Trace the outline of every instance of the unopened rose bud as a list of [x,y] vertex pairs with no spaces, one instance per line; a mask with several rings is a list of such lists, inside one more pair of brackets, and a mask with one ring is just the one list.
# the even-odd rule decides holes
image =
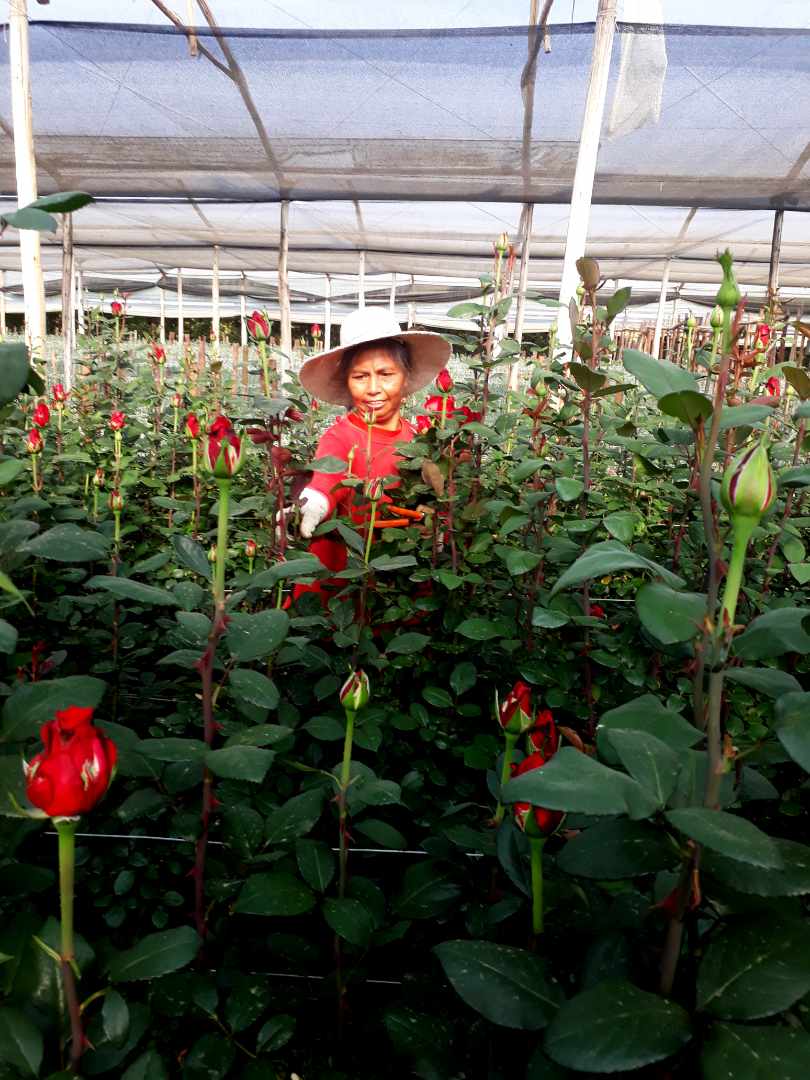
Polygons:
[[435,380],[436,387],[443,393],[448,393],[453,389],[454,383],[453,379],[448,369],[444,367]]
[[99,467],[95,471],[93,478],[93,483],[95,487],[100,488],[104,487],[105,479],[105,474],[103,469]]
[[721,499],[726,509],[733,518],[737,517],[758,520],[772,506],[776,493],[776,486],[766,447],[762,441],[740,453],[730,464],[724,474],[721,490]]
[[714,331],[722,328],[723,324],[723,310],[718,303],[716,304],[711,313],[710,320],[710,325]]
[[41,433],[38,428],[33,428],[28,434],[26,442],[26,449],[29,454],[38,454],[42,452],[44,445]]
[[356,712],[366,706],[370,697],[370,686],[368,677],[362,669],[358,669],[350,674],[340,690],[340,703],[346,711]]
[[254,539],[248,538],[245,542],[245,554],[248,559],[255,559],[257,552],[257,545]]
[[383,482],[381,478],[378,477],[368,480],[365,486],[365,493],[367,498],[374,502],[378,501],[381,497],[383,493]]
[[123,312],[123,305],[117,301],[113,301],[111,304],[111,312],[115,317],[119,317]]
[[209,563],[214,564],[216,563],[217,553],[217,549],[216,544],[212,544],[209,549],[208,554],[208,559]]
[[495,243],[495,249],[498,254],[503,255],[506,253],[509,247],[509,238],[508,233],[502,232],[497,239]]
[[600,279],[600,269],[597,260],[590,257],[582,257],[576,261],[576,268],[586,290],[593,290],[598,286]]
[[182,397],[179,393],[175,393],[172,397],[171,402],[173,409],[179,409],[182,405]]
[[723,253],[716,256],[723,270],[723,280],[716,296],[716,302],[724,312],[731,312],[735,310],[741,299],[741,294],[737,284],[733,269],[733,258],[730,250],[726,249]]
[[498,710],[498,718],[502,729],[509,734],[518,735],[532,727],[534,720],[532,713],[531,696],[531,688],[524,682],[519,680],[513,687]]
[[123,511],[125,504],[124,496],[117,490],[111,490],[108,497],[108,507],[114,512],[119,512]]

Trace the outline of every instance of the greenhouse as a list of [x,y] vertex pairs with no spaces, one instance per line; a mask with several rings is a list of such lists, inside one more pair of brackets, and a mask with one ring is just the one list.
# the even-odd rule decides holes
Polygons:
[[411,0],[9,0],[0,56],[0,411],[0,1080],[391,1080],[571,1080],[609,1075],[650,1080],[806,1080],[810,1066],[810,508],[810,6],[802,0],[542,0]]

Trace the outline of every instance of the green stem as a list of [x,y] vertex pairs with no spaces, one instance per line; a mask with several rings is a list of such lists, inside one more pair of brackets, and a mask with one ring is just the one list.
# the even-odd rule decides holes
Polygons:
[[220,609],[224,608],[225,590],[225,563],[227,551],[230,486],[230,479],[217,480],[219,488],[219,497],[214,592],[215,608]]
[[55,818],[54,822],[58,835],[61,936],[61,958],[69,964],[74,961],[74,888],[75,862],[75,834],[79,818]]
[[544,928],[543,909],[543,876],[542,859],[544,846],[546,841],[545,837],[529,837],[532,893],[532,931],[535,936],[541,934]]
[[444,429],[446,425],[447,414],[447,410],[448,404],[447,395],[443,395],[440,423],[440,429]]
[[368,566],[370,556],[373,537],[373,531],[375,526],[377,505],[376,500],[372,500],[369,522],[364,555],[364,562]]
[[729,628],[733,626],[743,574],[747,547],[752,534],[757,524],[757,519],[744,517],[738,517],[733,520],[732,528],[733,532],[732,551],[727,573],[723,597],[721,616],[721,626],[727,624]]
[[268,362],[266,344],[263,340],[259,340],[257,344],[262,370],[264,394],[265,398],[270,396],[270,386]]
[[31,455],[32,473],[32,488],[34,493],[36,494],[38,490],[38,472],[37,457],[36,453]]
[[116,550],[120,546],[121,536],[121,511],[114,511],[114,543]]
[[340,779],[339,802],[339,898],[344,898],[347,880],[348,850],[346,840],[347,802],[347,793],[350,782],[352,750],[354,726],[356,713],[352,710],[345,710],[346,726]]
[[503,763],[501,774],[499,798],[494,819],[494,824],[499,825],[503,819],[505,811],[505,807],[502,801],[502,792],[506,782],[510,779],[511,773],[510,768],[515,746],[520,735],[504,732],[506,744],[504,752]]

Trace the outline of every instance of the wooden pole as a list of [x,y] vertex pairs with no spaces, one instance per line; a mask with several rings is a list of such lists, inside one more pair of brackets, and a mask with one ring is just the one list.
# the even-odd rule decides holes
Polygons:
[[244,351],[248,345],[247,324],[246,299],[246,290],[247,286],[245,273],[242,271],[240,279],[241,283],[240,302],[240,343]]
[[211,288],[212,294],[212,340],[218,345],[220,338],[220,292],[219,269],[219,246],[214,244],[212,266],[212,284]]
[[278,388],[280,389],[286,377],[285,365],[292,359],[292,340],[291,317],[288,277],[289,219],[289,201],[284,199],[281,203],[280,216],[280,233],[278,271],[278,287],[281,327],[280,349],[282,354],[279,359],[278,370]]
[[360,251],[358,259],[358,305],[361,309],[365,307],[365,251]]
[[652,355],[657,358],[659,356],[666,302],[667,291],[669,285],[672,260],[674,255],[680,248],[690,225],[697,212],[697,207],[692,207],[688,212],[679,230],[675,243],[665,264],[659,297],[655,328],[652,345]]
[[5,285],[5,271],[0,270],[0,337],[5,338],[7,333],[6,324],[6,299],[4,291]]
[[74,264],[76,265],[75,278],[75,294],[77,325],[77,334],[84,335],[86,330],[85,319],[84,293],[83,288],[83,277],[81,269],[78,265],[76,259],[74,250]]
[[73,356],[75,336],[74,323],[74,260],[72,215],[65,213],[62,217],[63,228],[62,237],[63,256],[62,265],[62,286],[61,299],[63,350],[63,380],[66,390],[70,391],[73,384]]
[[[24,207],[37,199],[37,182],[33,135],[27,0],[9,0],[9,20],[8,33],[15,162],[18,206]],[[20,230],[18,234],[23,285],[26,341],[33,353],[42,354],[46,331],[46,319],[44,285],[42,270],[39,232],[35,230]]]
[[779,209],[774,212],[774,217],[768,283],[768,299],[774,298],[778,291],[782,233],[784,214],[784,209]]
[[414,275],[410,275],[410,283],[412,294],[408,304],[408,320],[407,325],[409,329],[414,325],[416,316],[416,305],[413,296],[413,290],[415,286],[415,279]]
[[165,299],[165,290],[159,287],[160,313],[160,331],[159,335],[161,345],[165,345],[166,341],[166,322]]
[[595,27],[593,52],[576,167],[572,190],[564,260],[559,296],[558,343],[565,348],[570,348],[572,341],[572,330],[568,304],[575,295],[578,278],[576,262],[585,252],[594,182],[598,155],[600,134],[606,98],[609,69],[616,22],[617,0],[599,0]]
[[331,275],[327,273],[325,276],[326,280],[325,308],[324,315],[324,349],[328,351],[331,347],[332,325],[332,306],[331,302],[332,290],[332,284]]
[[[526,202],[523,213],[521,248],[521,259],[519,275],[517,305],[515,327],[515,337],[518,343],[522,343],[529,266],[534,205]],[[509,365],[507,381],[508,390],[517,391],[520,367],[519,362],[514,362]]]
[[183,287],[182,268],[178,268],[177,273],[177,337],[180,347],[180,355],[181,363],[184,356],[184,322],[183,299]]
[[396,293],[397,277],[396,272],[392,273],[392,278],[389,297],[389,309],[391,314],[395,314],[396,300]]

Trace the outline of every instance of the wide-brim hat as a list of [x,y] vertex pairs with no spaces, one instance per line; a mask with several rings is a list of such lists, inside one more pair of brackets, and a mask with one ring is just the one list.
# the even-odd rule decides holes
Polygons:
[[366,307],[353,312],[343,321],[340,331],[340,346],[315,355],[306,360],[299,372],[300,382],[314,398],[340,405],[352,405],[352,399],[345,381],[340,372],[340,361],[347,349],[356,346],[375,343],[383,339],[393,339],[407,345],[411,363],[406,389],[406,393],[413,393],[433,381],[446,364],[451,354],[451,346],[441,334],[427,331],[402,331],[394,316],[388,309],[379,307]]

